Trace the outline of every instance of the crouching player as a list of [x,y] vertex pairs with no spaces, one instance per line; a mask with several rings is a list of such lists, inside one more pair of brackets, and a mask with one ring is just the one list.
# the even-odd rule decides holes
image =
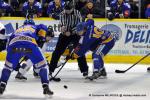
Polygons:
[[54,94],[53,93],[49,88],[49,81],[48,77],[49,73],[47,67],[48,69],[47,63],[44,58],[44,57],[38,47],[37,44],[36,40],[40,39],[38,38],[45,39],[46,34],[47,32],[47,28],[46,26],[42,24],[38,25],[35,25],[33,20],[28,20],[29,22],[29,24],[25,25],[22,26],[15,31],[10,37],[8,42],[7,53],[5,64],[3,69],[2,72],[0,80],[0,94],[3,94],[5,90],[7,83],[8,80],[10,76],[12,71],[15,70],[16,67],[19,61],[23,56],[27,56],[32,62],[35,65],[34,68],[39,74],[40,78],[41,76],[41,81],[43,89],[43,94],[46,95],[50,96]]
[[[104,65],[103,57],[112,49],[115,44],[116,40],[118,40],[118,33],[110,33],[112,32],[102,30],[95,26],[94,25],[94,21],[92,19],[89,19],[85,22],[79,23],[77,26],[77,30],[78,34],[82,36],[82,37],[78,45],[75,49],[73,54],[70,57],[71,59],[78,58],[80,56],[86,55],[85,54],[88,50],[92,51],[92,57],[94,65],[94,70],[92,76],[89,77],[90,80],[96,79],[100,77],[106,77],[107,74],[105,70]],[[67,58],[69,59],[69,57]]]
[[[29,70],[31,67],[32,66],[34,66],[31,61],[32,60],[28,59],[27,55],[26,57],[24,57],[23,61],[22,59],[20,63],[18,63],[17,67],[19,68],[18,71],[17,76],[16,74],[15,79],[20,80],[24,80],[22,81],[27,80],[27,76],[26,78],[25,75]],[[53,28],[49,27],[48,26],[48,30],[46,35],[46,39],[42,40],[44,39],[39,39],[38,38],[37,43],[39,47],[40,50],[41,48],[42,53],[46,52],[47,44],[54,36],[54,33]],[[39,77],[38,73],[36,73],[36,72],[33,68],[33,73],[34,77]],[[25,20],[24,25],[28,24],[28,21],[27,23]]]

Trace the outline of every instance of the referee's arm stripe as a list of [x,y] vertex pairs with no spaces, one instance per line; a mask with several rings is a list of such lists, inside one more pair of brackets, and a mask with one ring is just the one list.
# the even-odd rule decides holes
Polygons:
[[60,23],[62,27],[64,24],[63,19],[64,21],[64,17],[61,13],[60,18]]
[[82,17],[80,12],[78,11],[77,10],[78,16],[80,20],[79,22],[82,22]]

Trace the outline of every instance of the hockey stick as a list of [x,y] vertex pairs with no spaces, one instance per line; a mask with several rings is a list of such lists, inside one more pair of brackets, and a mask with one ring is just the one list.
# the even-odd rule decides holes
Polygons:
[[[56,77],[65,65],[68,61],[70,58],[66,58],[66,60],[62,65],[62,66],[53,77],[50,78],[50,81],[53,80],[58,82],[62,80],[60,79],[55,79]],[[70,54],[71,56],[74,51],[74,49],[73,49]]]
[[144,59],[150,55],[150,53],[149,53],[146,55],[138,61],[132,65],[132,66],[125,70],[115,70],[116,73],[124,73],[128,71],[130,69],[136,65]]
[[60,68],[54,76],[50,78],[50,81],[53,80],[58,82],[62,80],[58,78],[59,79],[55,80],[56,77],[65,65],[66,64],[68,60],[66,60],[65,63],[64,62],[61,68]]

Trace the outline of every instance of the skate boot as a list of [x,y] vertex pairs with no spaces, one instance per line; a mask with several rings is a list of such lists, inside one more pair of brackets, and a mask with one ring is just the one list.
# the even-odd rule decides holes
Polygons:
[[1,96],[4,92],[6,87],[6,83],[2,82],[0,84],[0,94]]
[[37,73],[33,70],[33,76],[36,78],[40,78],[39,74]]
[[52,76],[52,72],[50,72],[49,75],[49,81],[53,81],[52,80],[56,82],[60,82],[61,80],[62,79],[58,78]]
[[49,88],[48,84],[43,84],[42,88],[43,86],[43,93],[46,97],[50,97],[54,94]]
[[89,77],[89,78],[91,81],[98,78],[103,78],[107,76],[107,74],[104,67],[103,69],[102,67],[102,69],[98,71],[94,71],[92,75],[92,76]]
[[83,72],[83,77],[86,79],[88,79],[88,72]]
[[27,78],[23,76],[19,71],[15,77],[15,79],[25,81],[27,80]]
[[100,78],[106,78],[107,77],[107,73],[104,67],[101,71],[101,75]]

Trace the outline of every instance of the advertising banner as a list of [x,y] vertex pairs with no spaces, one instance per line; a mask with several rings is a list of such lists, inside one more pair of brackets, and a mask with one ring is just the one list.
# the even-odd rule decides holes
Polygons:
[[[116,43],[114,47],[109,53],[108,55],[113,56],[143,56],[149,53],[150,51],[150,23],[148,20],[140,19],[142,20],[128,19],[117,19],[113,21],[109,21],[106,19],[94,19],[95,21],[95,25],[102,29],[105,28],[103,29],[109,30],[115,32],[119,32],[120,34],[120,38]],[[41,19],[35,19],[35,23],[38,24],[44,24],[48,26],[53,28],[55,33],[55,38],[47,44],[47,52],[51,52],[54,51],[57,40],[60,33],[60,28],[59,21],[48,19],[50,18],[43,18]],[[24,18],[19,18],[21,19],[15,18],[0,18],[0,22],[4,24],[12,24],[13,28],[16,29],[22,25],[24,21]]]

